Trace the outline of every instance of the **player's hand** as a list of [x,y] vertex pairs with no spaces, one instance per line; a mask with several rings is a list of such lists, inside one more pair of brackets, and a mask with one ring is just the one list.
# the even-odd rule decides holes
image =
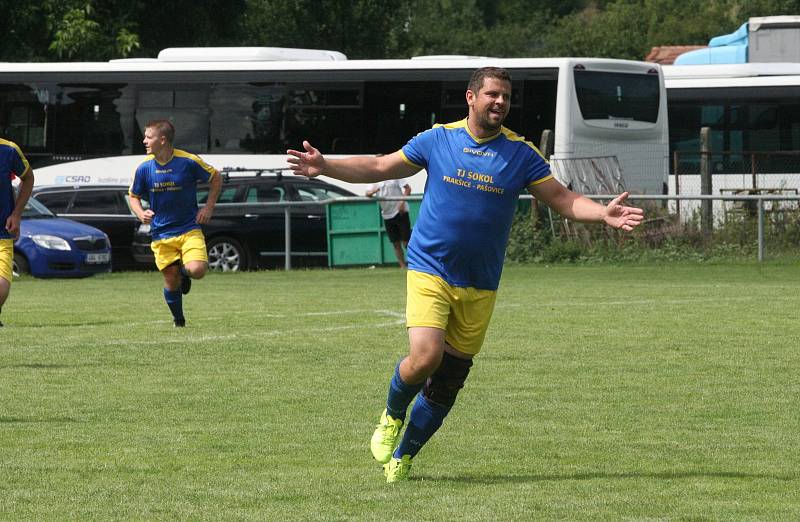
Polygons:
[[321,153],[316,149],[307,141],[303,141],[303,145],[305,152],[298,151],[293,149],[287,150],[287,154],[290,156],[287,160],[293,173],[297,175],[302,175],[308,177],[314,177],[319,176],[323,172],[325,161]]
[[213,209],[206,205],[199,209],[196,216],[196,220],[198,224],[205,224],[209,222],[213,214]]
[[10,235],[16,240],[19,236],[20,218],[17,214],[12,213],[7,219],[5,223],[5,228]]
[[146,209],[143,213],[140,219],[143,223],[147,224],[151,223],[152,219],[153,218],[155,214],[154,213],[151,209]]
[[622,203],[628,198],[629,192],[625,192],[614,199],[607,205],[604,220],[608,225],[614,228],[630,231],[635,227],[642,223],[644,216],[644,211],[640,208],[625,206]]

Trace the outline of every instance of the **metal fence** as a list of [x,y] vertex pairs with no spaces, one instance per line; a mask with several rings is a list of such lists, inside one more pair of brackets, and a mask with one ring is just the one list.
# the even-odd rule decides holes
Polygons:
[[698,151],[674,151],[672,161],[672,173],[670,187],[670,192],[679,195],[701,194],[701,167],[705,154],[709,161],[713,193],[720,193],[756,195],[761,194],[777,195],[796,194],[800,191],[800,151],[769,151],[765,152],[713,151],[706,153]]
[[[645,202],[650,201],[667,203],[673,200],[677,203],[686,202],[719,202],[731,204],[735,208],[720,221],[717,215],[701,216],[699,230],[708,240],[712,240],[715,229],[724,228],[729,220],[739,225],[751,222],[755,225],[755,242],[757,249],[757,258],[759,262],[764,261],[767,243],[767,223],[795,227],[795,234],[800,234],[800,197],[796,193],[791,195],[744,195],[740,194],[718,195],[633,195],[628,198],[633,201]],[[668,224],[680,223],[679,216],[671,216],[667,213],[662,221]],[[609,196],[586,196],[592,199],[607,201]],[[747,226],[742,227],[746,232]],[[701,205],[701,213],[704,211]],[[711,210],[707,207],[706,212]]]
[[[672,172],[669,185],[669,193],[676,195],[694,195],[709,194],[725,196],[800,196],[800,151],[767,151],[763,152],[721,151],[674,151],[672,159]],[[732,199],[714,200],[711,204],[715,216],[719,219],[744,208],[754,214],[755,204]],[[671,207],[674,212],[685,219],[697,212],[698,202],[685,200],[672,202]],[[768,212],[796,210],[798,206],[797,201],[792,199],[769,200]],[[708,169],[707,187],[703,187],[702,170],[705,161]]]
[[[644,237],[657,235],[662,240],[685,235],[688,230],[677,214],[672,211],[670,204],[691,203],[702,211],[701,202],[713,202],[728,205],[731,210],[722,217],[716,216],[706,220],[698,219],[698,224],[692,229],[708,241],[714,241],[714,234],[732,225],[736,234],[731,248],[738,248],[744,245],[751,245],[754,254],[759,262],[765,261],[769,245],[793,248],[800,245],[800,194],[783,195],[765,194],[758,195],[726,194],[722,195],[632,195],[628,198],[632,205],[646,207],[648,218],[643,226],[630,236],[636,237],[637,233]],[[310,202],[261,203],[260,205],[278,206],[284,208],[285,250],[285,270],[292,270],[292,261],[290,253],[292,241],[291,206],[312,204],[324,206],[334,203],[380,201],[380,198],[352,197]],[[554,222],[558,222],[559,232],[552,230],[557,240],[570,239],[575,229],[574,225],[552,213]],[[402,200],[419,201],[423,196],[415,196],[385,198],[392,201]],[[610,201],[611,195],[586,195],[591,199],[603,202]],[[594,225],[590,227],[599,234],[608,234],[607,227]],[[531,195],[521,195],[519,200],[536,201]],[[728,241],[729,237],[716,240]]]

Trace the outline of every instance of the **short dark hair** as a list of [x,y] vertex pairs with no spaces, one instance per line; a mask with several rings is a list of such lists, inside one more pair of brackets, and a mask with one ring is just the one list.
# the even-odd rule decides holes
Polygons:
[[493,78],[511,83],[511,77],[506,69],[495,67],[483,67],[474,71],[472,75],[467,88],[474,93],[476,93],[482,88],[485,78]]
[[159,120],[152,120],[148,122],[145,128],[151,128],[156,130],[160,136],[164,136],[169,143],[173,143],[175,134],[175,127],[169,120],[161,119]]

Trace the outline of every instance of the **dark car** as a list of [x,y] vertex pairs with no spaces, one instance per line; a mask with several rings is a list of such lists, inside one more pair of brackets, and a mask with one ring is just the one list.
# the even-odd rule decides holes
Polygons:
[[18,274],[28,273],[36,277],[83,277],[111,270],[111,251],[108,238],[102,231],[90,226],[67,219],[56,217],[44,205],[30,198],[24,209],[20,225],[20,236],[14,243],[13,271]]
[[133,238],[139,222],[128,205],[128,185],[55,185],[34,188],[32,197],[43,204],[51,211],[57,215],[92,226],[103,231],[111,240],[113,265],[115,270],[124,270],[152,268],[152,262],[142,263],[136,260],[133,254]]
[[[223,185],[211,221],[202,226],[208,251],[210,269],[232,271],[283,266],[285,253],[285,234],[284,207],[263,204],[287,201],[308,202],[308,205],[291,206],[291,252],[293,265],[316,266],[327,264],[326,207],[315,202],[324,200],[356,196],[351,192],[320,180],[292,176],[270,175],[223,175]],[[153,263],[153,255],[150,249],[150,226],[142,224],[134,237],[134,256],[139,261]],[[208,186],[202,184],[198,189],[198,204],[204,204],[208,195]]]

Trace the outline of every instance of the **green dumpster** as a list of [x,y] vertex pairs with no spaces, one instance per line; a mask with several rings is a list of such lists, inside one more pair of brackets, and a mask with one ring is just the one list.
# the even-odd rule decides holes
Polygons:
[[[380,212],[380,207],[377,201],[353,201],[343,200],[330,203],[327,208],[328,263],[330,267],[343,266],[398,264],[392,244],[388,240]],[[417,217],[421,201],[408,201],[412,229]]]

